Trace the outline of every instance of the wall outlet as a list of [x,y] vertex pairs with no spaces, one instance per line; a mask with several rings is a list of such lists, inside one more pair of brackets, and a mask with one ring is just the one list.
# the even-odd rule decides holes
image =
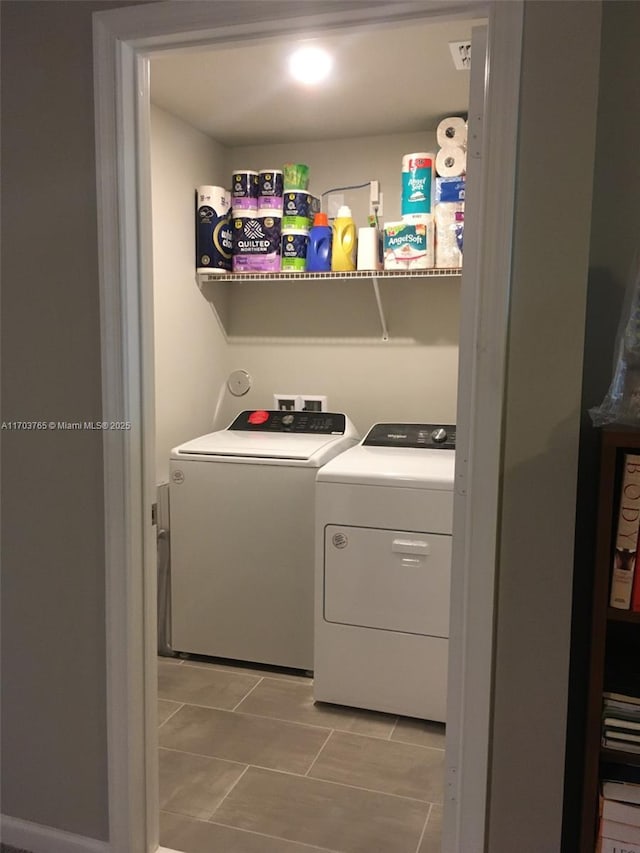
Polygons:
[[328,401],[326,396],[320,395],[312,395],[302,394],[300,397],[302,403],[301,407],[302,411],[319,411],[324,412],[328,411]]
[[370,209],[369,211],[370,215],[377,215],[380,222],[383,212],[383,193],[379,191],[378,196],[377,204],[370,201]]
[[274,403],[274,409],[282,411],[296,411],[302,409],[302,401],[300,395],[291,394],[277,393],[273,395]]
[[291,394],[277,393],[273,395],[274,405],[274,409],[282,411],[328,411],[327,397],[322,395],[311,395],[303,394],[299,395]]
[[449,46],[455,68],[462,71],[470,69],[471,61],[471,41],[465,41],[463,42],[449,42]]

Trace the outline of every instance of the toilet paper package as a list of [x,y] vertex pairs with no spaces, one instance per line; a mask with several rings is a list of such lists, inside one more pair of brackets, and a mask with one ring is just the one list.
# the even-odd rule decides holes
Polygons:
[[464,214],[464,202],[449,203],[437,203],[434,214],[436,243],[435,252],[436,268],[458,268],[462,266],[463,258]]
[[305,190],[292,190],[284,192],[283,205],[283,220],[282,225],[284,229],[308,229],[312,223],[314,214],[313,208],[314,204],[314,196]]
[[266,198],[267,197],[281,198],[283,194],[283,171],[278,169],[273,169],[269,170],[261,170],[258,174],[258,197]]
[[424,215],[421,220],[410,222],[405,221],[385,223],[383,243],[384,270],[405,270],[433,268],[435,260],[434,247],[434,224],[432,215]]
[[304,272],[306,268],[307,251],[309,240],[309,235],[307,230],[303,229],[290,229],[282,231],[281,261],[281,268],[283,271],[296,272]]
[[232,203],[234,210],[258,208],[257,200],[259,192],[258,179],[258,172],[249,170],[238,170],[232,174],[232,187],[231,191]]
[[280,270],[281,260],[281,212],[277,210],[262,210],[256,215],[234,215],[232,222],[233,238],[233,271],[249,273],[254,272],[276,272]]
[[282,210],[283,202],[283,170],[272,169],[270,170],[261,170],[258,174],[258,193],[257,206],[259,210]]
[[436,157],[435,166],[438,175],[442,177],[459,177],[466,174],[466,150],[458,146],[448,146],[440,149]]
[[278,210],[282,213],[283,205],[283,196],[259,196],[257,200],[257,208],[259,211],[266,210]]
[[467,143],[467,122],[463,119],[459,117],[449,117],[442,120],[437,127],[436,134],[437,142],[440,147],[458,146],[466,149]]
[[465,200],[465,193],[466,179],[464,175],[459,177],[437,177],[435,181],[435,203],[446,202],[459,202]]
[[226,273],[232,269],[232,236],[229,218],[230,202],[229,194],[222,186],[199,186],[196,191],[196,268],[198,272]]
[[253,206],[249,208],[244,208],[233,205],[231,211],[231,220],[239,216],[247,218],[257,218],[260,212],[257,206]]

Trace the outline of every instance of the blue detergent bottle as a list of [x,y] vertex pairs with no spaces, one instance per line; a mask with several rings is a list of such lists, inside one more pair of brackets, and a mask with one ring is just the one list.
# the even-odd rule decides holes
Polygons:
[[326,213],[316,213],[314,219],[314,223],[309,232],[309,240],[307,248],[306,271],[311,272],[331,272],[332,241],[332,229],[328,222],[328,218]]

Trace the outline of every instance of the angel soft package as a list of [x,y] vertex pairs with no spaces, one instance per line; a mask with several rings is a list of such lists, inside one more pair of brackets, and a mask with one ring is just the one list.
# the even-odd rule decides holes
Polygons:
[[412,222],[405,221],[384,223],[384,270],[405,270],[434,268],[434,230],[433,217],[429,215],[415,216]]

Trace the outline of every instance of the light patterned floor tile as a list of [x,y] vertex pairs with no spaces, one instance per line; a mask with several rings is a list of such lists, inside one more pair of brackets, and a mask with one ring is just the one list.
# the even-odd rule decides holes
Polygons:
[[410,797],[428,802],[442,802],[444,753],[440,750],[334,731],[308,774],[313,777],[405,797]]
[[327,739],[328,730],[248,715],[186,705],[170,718],[159,730],[160,745],[164,747],[244,763],[304,774]]
[[430,805],[413,800],[366,791],[322,781],[250,767],[213,815],[213,821],[346,853],[415,853]]

